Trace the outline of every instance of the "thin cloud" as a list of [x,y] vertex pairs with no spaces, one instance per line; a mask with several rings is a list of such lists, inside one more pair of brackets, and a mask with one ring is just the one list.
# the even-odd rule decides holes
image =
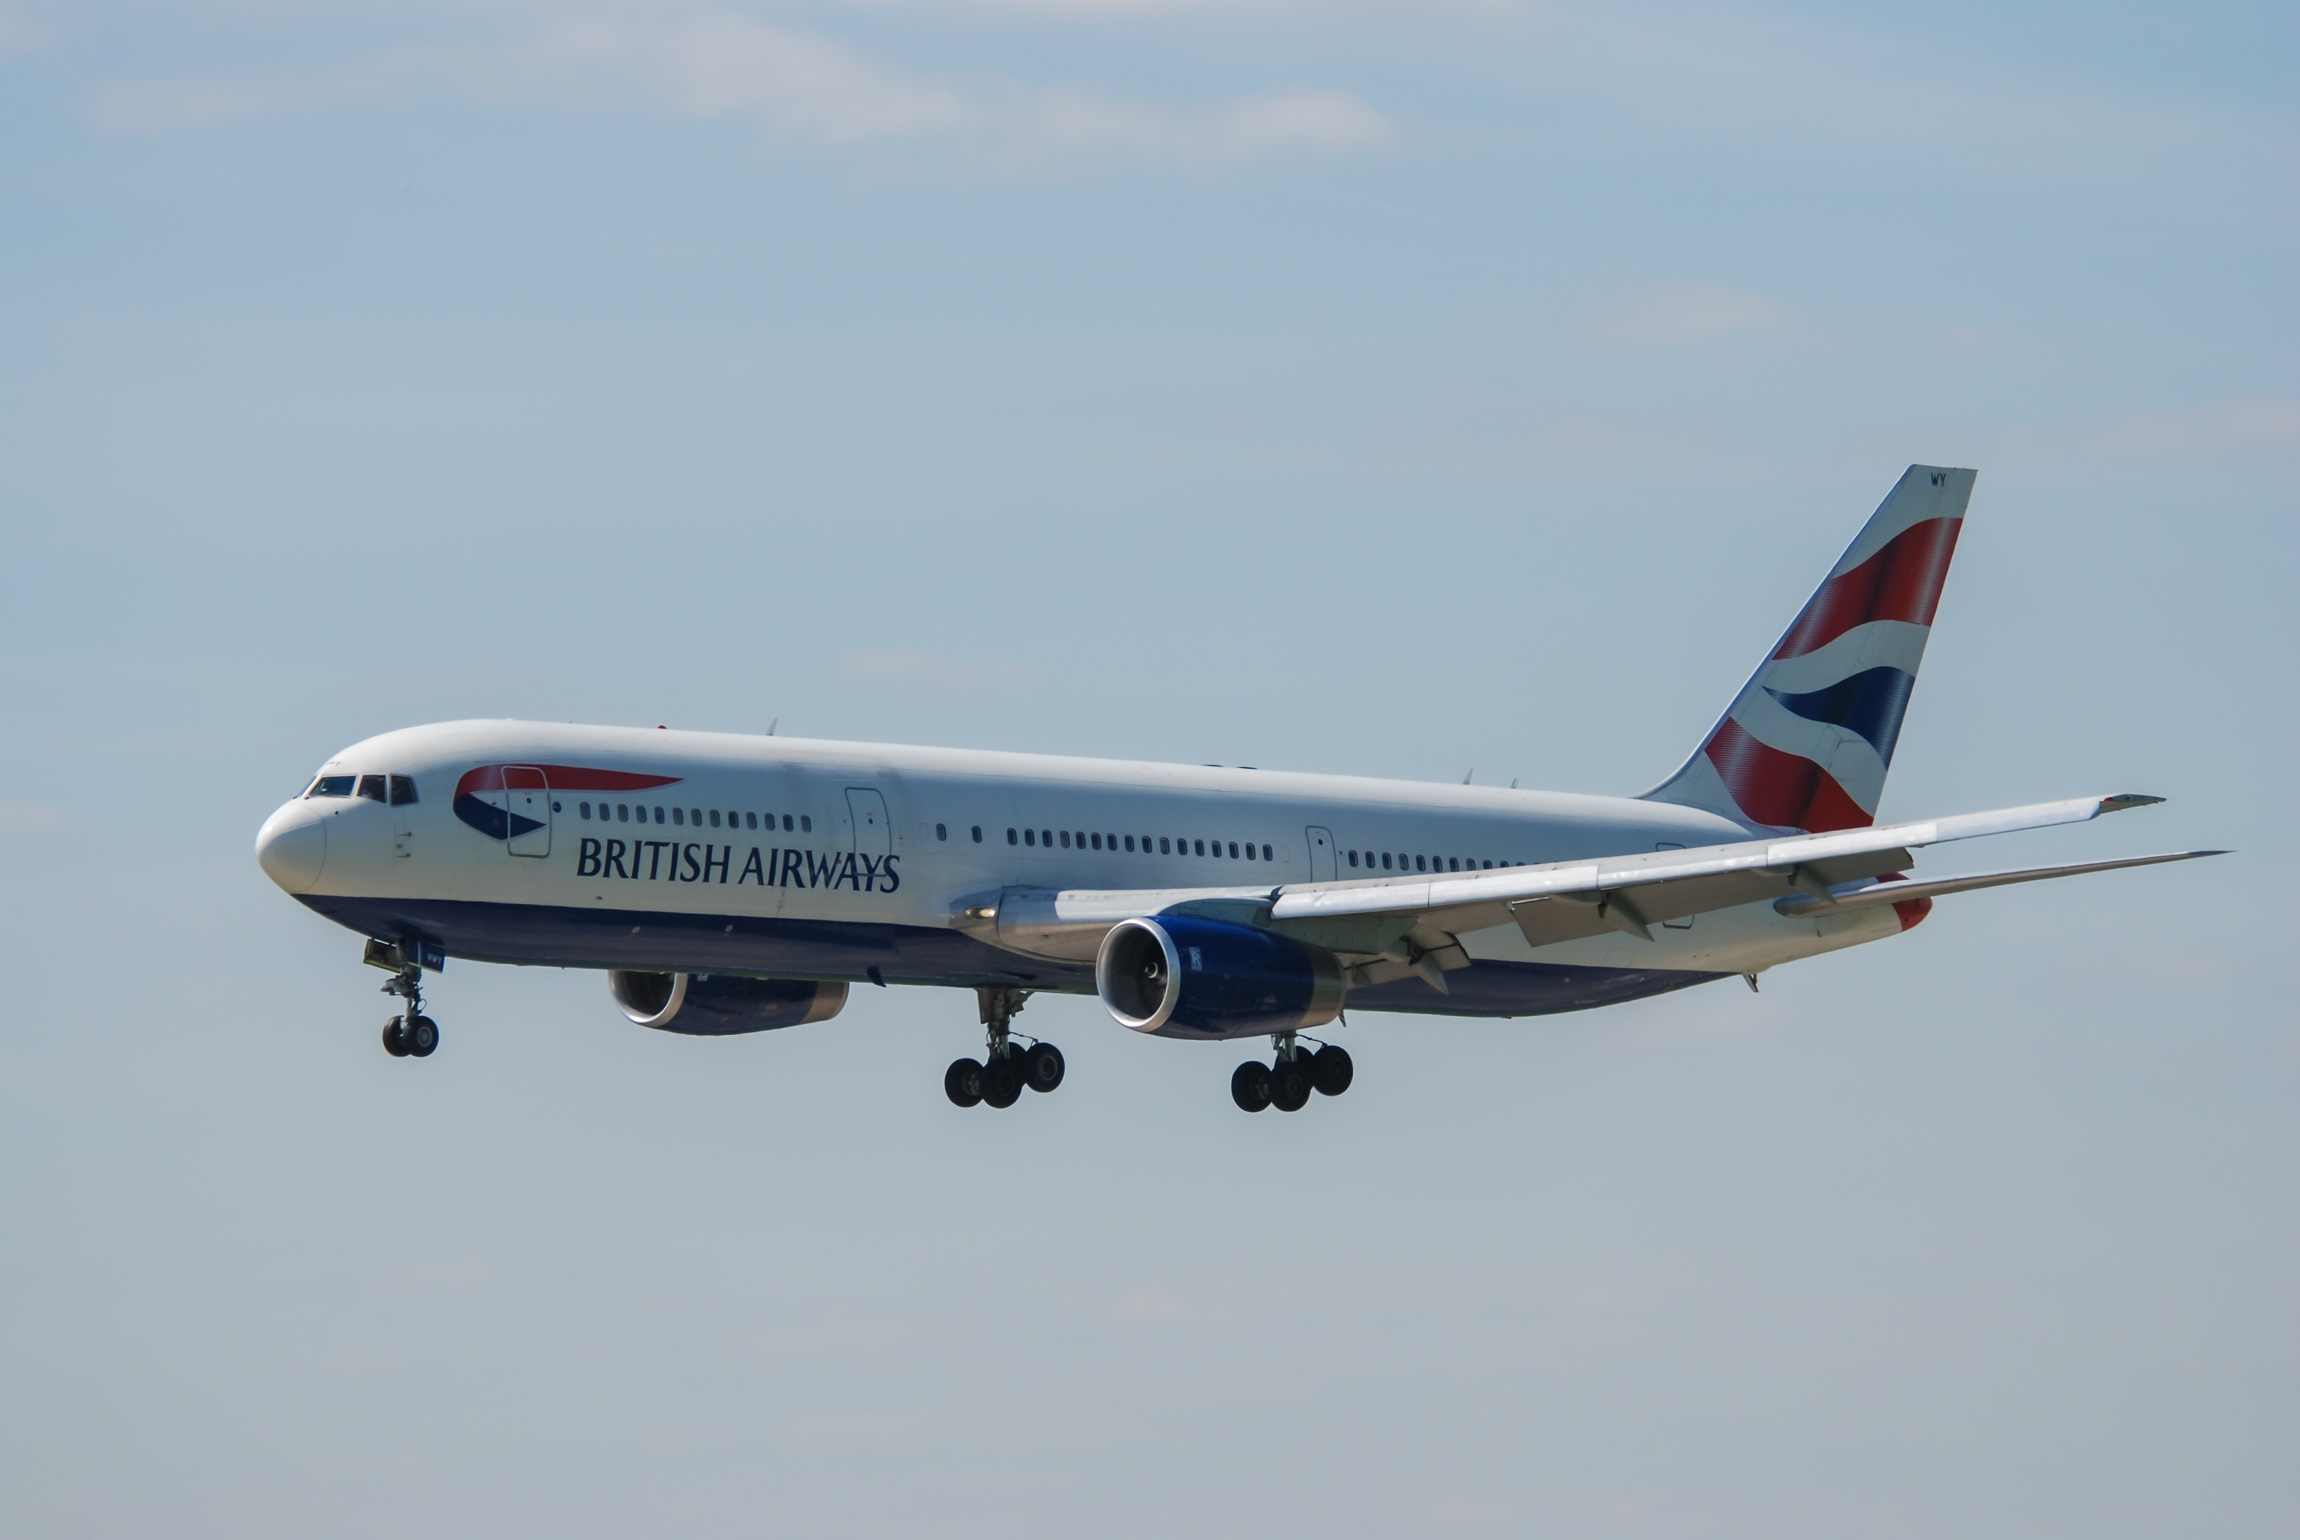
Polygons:
[[1011,661],[999,659],[958,660],[912,651],[868,651],[848,655],[841,660],[842,671],[851,678],[866,681],[926,685],[955,689],[976,689],[1023,684],[1032,677],[1031,671]]
[[0,5],[0,58],[41,52],[53,45],[57,37],[53,29],[31,19],[13,6]]
[[2167,455],[2210,454],[2244,450],[2274,450],[2300,445],[2300,400],[2289,398],[2244,398],[2218,401],[2180,410],[2130,413],[2065,429],[2024,435],[2023,448],[2048,452],[2091,454],[2132,453]]
[[2119,420],[2107,431],[2122,446],[2163,453],[2209,452],[2229,449],[2271,447],[2300,443],[2300,400],[2285,398],[2225,400],[2178,412],[2133,415]]
[[67,816],[61,808],[47,805],[10,802],[0,802],[0,835],[36,835],[61,831],[67,823]]
[[793,1419],[786,1424],[786,1433],[793,1442],[820,1447],[851,1448],[878,1448],[901,1442],[916,1424],[916,1418],[907,1414],[856,1412],[817,1412]]
[[1127,1326],[1157,1326],[1179,1321],[1188,1314],[1187,1308],[1181,1301],[1163,1297],[1137,1294],[1124,1297],[1117,1301],[1112,1311],[1113,1319]]
[[1192,105],[1173,105],[1082,89],[1048,89],[1004,81],[954,83],[922,79],[882,64],[834,40],[719,9],[675,12],[601,12],[569,16],[510,43],[395,48],[327,69],[291,74],[108,82],[95,90],[90,109],[99,126],[122,133],[166,133],[242,119],[441,98],[498,103],[545,102],[573,110],[652,111],[703,120],[749,120],[771,144],[830,147],[947,144],[1010,161],[1116,154],[1150,160],[1216,163],[1290,152],[1334,152],[1378,146],[1393,136],[1389,119],[1354,96],[1324,89],[1287,89]]
[[1599,341],[1643,347],[1675,347],[1778,328],[1786,319],[1786,313],[1770,299],[1740,290],[1700,285],[1679,285],[1652,289],[1604,311],[1592,319],[1588,331]]

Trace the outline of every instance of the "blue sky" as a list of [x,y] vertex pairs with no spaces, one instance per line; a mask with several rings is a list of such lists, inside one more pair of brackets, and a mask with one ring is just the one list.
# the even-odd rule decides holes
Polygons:
[[[2289,7],[1357,4],[1158,0],[40,4],[0,4],[0,783],[11,1026],[0,1034],[0,1516],[12,1532],[917,1534],[2270,1535],[2289,1525],[2300,1401],[2290,920],[2294,513],[2300,442],[2294,15]],[[1235,1114],[1223,1051],[1130,1038],[1084,1001],[1032,1006],[1073,1064],[1065,1090],[996,1120],[942,1103],[938,1068],[975,1038],[967,999],[864,991],[837,1022],[739,1043],[668,1042],[624,1024],[592,976],[453,966],[435,993],[447,1046],[420,1067],[386,1060],[357,946],[271,889],[248,851],[261,817],[341,744],[417,720],[508,715],[1267,765],[1628,792],[1675,765],[1906,463],[1982,471],[1884,810],[1903,817],[2130,788],[2169,805],[1930,868],[2236,845],[2226,860],[1954,900],[1894,943],[1595,1016],[1521,1023],[1361,1022],[1352,1095],[1289,1121]]]

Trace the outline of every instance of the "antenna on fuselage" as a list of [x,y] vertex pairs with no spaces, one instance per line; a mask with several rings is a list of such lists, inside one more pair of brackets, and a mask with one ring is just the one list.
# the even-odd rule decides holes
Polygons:
[[779,725],[779,717],[772,720],[765,734],[767,736],[774,736]]
[[1474,776],[1474,766],[1470,770],[1465,773],[1462,784],[1467,785],[1471,784]]

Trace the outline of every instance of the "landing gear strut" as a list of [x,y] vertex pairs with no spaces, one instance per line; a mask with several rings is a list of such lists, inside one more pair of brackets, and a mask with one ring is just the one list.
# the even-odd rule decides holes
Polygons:
[[1062,1083],[1066,1066],[1060,1050],[1048,1042],[1034,1041],[1025,1046],[1012,1040],[1011,1021],[1024,1006],[1028,991],[986,986],[977,988],[980,1016],[986,1031],[986,1050],[983,1060],[964,1058],[952,1062],[945,1075],[945,1093],[954,1105],[968,1108],[981,1102],[1000,1109],[1015,1104],[1024,1088],[1049,1093]]
[[1273,1035],[1276,1052],[1271,1065],[1252,1060],[1237,1066],[1230,1083],[1233,1102],[1242,1110],[1255,1113],[1272,1106],[1289,1113],[1306,1106],[1313,1092],[1329,1096],[1342,1095],[1354,1080],[1354,1066],[1348,1052],[1336,1044],[1325,1044],[1313,1051],[1300,1043],[1296,1034],[1288,1033]]
[[407,947],[388,947],[373,941],[369,942],[366,960],[372,965],[393,968],[393,977],[380,987],[382,992],[405,999],[408,1010],[387,1020],[382,1032],[383,1047],[392,1057],[430,1057],[440,1042],[437,1024],[422,1011],[421,986],[422,969],[416,961],[402,959]]

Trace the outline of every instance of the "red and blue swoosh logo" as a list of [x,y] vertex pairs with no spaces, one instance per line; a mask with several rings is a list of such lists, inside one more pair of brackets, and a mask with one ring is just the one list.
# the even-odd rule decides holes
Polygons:
[[456,784],[452,805],[457,818],[493,840],[504,841],[543,827],[542,822],[510,811],[511,792],[637,792],[677,783],[681,778],[550,764],[485,765],[465,773]]

